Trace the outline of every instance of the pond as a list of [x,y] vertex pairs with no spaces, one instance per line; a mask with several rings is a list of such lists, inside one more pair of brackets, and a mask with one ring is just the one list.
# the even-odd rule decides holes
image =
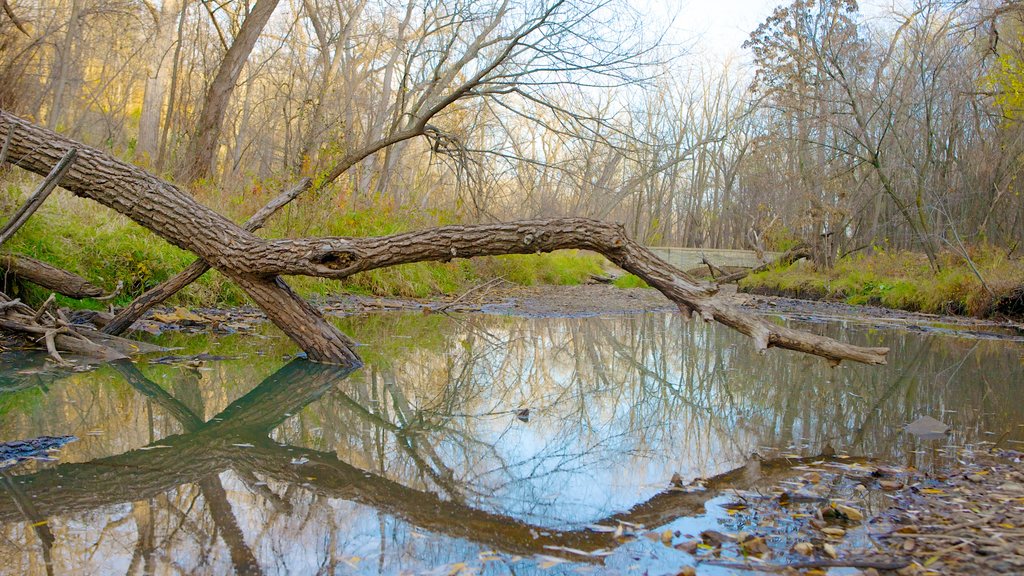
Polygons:
[[[693,534],[729,521],[712,479],[704,493],[670,489],[672,485],[729,474],[728,481],[741,485],[752,454],[815,456],[828,449],[918,468],[940,467],[957,446],[990,442],[1024,445],[1024,404],[1018,400],[1023,365],[1020,342],[841,321],[809,323],[777,318],[855,344],[892,347],[888,367],[845,365],[833,369],[821,359],[775,350],[761,357],[747,339],[721,326],[682,322],[678,314],[536,319],[504,316],[385,313],[336,320],[360,341],[366,366],[352,372],[297,360],[291,343],[269,329],[262,335],[165,334],[156,341],[175,348],[172,356],[106,366],[84,373],[53,373],[36,357],[6,357],[0,388],[0,441],[67,435],[78,437],[59,452],[59,462],[29,461],[3,470],[0,509],[0,573],[313,574],[674,574],[693,558],[650,538],[621,539],[622,527]],[[951,433],[938,440],[921,440],[902,431],[908,422],[927,414],[951,426]]]

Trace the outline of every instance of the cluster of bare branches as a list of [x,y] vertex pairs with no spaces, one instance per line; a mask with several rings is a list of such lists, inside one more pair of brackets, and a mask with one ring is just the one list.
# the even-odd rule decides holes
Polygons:
[[750,36],[754,70],[731,63],[683,68],[669,46],[659,46],[657,29],[618,0],[554,0],[462,2],[454,0],[335,0],[206,2],[171,0],[156,6],[143,0],[5,2],[0,49],[0,105],[9,110],[187,183],[202,178],[231,193],[270,176],[312,177],[317,193],[359,203],[382,197],[395,206],[445,208],[475,221],[570,214],[623,221],[629,233],[645,242],[737,248],[795,239],[812,244],[819,263],[871,244],[922,250],[935,266],[942,248],[983,240],[1011,246],[1024,227],[1016,196],[1017,159],[1024,150],[1023,132],[992,103],[991,71],[1022,51],[1015,32],[1021,15],[1014,3],[918,1],[909,9],[867,19],[847,0],[800,1],[782,5]]

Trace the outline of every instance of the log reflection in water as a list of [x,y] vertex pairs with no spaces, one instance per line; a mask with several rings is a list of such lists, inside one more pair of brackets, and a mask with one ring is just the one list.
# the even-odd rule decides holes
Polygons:
[[[229,548],[236,572],[248,574],[261,571],[255,556],[245,542],[218,475],[227,470],[298,486],[320,496],[365,504],[424,529],[478,543],[513,554],[550,554],[577,560],[597,560],[565,550],[596,551],[618,545],[612,535],[585,529],[559,530],[533,524],[408,487],[340,460],[335,454],[276,443],[267,436],[281,422],[347,377],[350,370],[295,360],[206,422],[128,363],[120,363],[117,368],[136,389],[182,423],[187,432],[120,455],[83,463],[65,464],[33,474],[11,476],[4,489],[10,498],[0,499],[0,523],[28,520],[17,502],[31,501],[34,508],[29,519],[44,519],[121,503],[152,499],[184,484],[197,484],[210,509],[217,530]],[[595,522],[613,527],[619,522],[658,526],[681,516],[702,513],[706,501],[728,488],[748,489],[786,472],[799,460],[761,462],[756,473],[745,467],[717,476],[709,481],[709,490],[698,493],[665,491],[629,510]]]

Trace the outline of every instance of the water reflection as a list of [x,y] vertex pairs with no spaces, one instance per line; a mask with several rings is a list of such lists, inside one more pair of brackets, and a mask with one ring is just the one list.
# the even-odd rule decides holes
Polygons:
[[[815,454],[823,445],[924,466],[936,464],[941,447],[1002,436],[1004,442],[1021,441],[1022,405],[1009,400],[1020,375],[1019,350],[1002,342],[958,339],[835,324],[815,327],[843,340],[893,347],[893,364],[884,368],[849,366],[831,369],[823,362],[776,350],[762,358],[740,337],[712,326],[681,324],[674,314],[603,319],[533,320],[486,317],[395,316],[360,320],[350,328],[367,343],[368,366],[354,374],[295,360],[273,371],[289,344],[275,338],[215,343],[242,359],[215,363],[141,366],[121,362],[91,374],[41,378],[32,370],[0,397],[0,440],[72,432],[82,439],[66,448],[60,466],[29,464],[5,472],[0,518],[0,572],[249,573],[418,573],[471,560],[496,572],[537,568],[537,553],[614,566],[634,564],[635,543],[609,557],[580,557],[567,549],[592,551],[617,547],[608,534],[585,529],[591,523],[614,526],[621,520],[655,528],[703,511],[706,495],[664,491],[670,477],[709,477],[737,468],[720,483],[747,486],[763,480],[743,466],[750,454],[769,448]],[[950,422],[955,432],[942,442],[921,443],[899,433],[901,426],[922,413]],[[668,548],[639,566],[674,565]]]

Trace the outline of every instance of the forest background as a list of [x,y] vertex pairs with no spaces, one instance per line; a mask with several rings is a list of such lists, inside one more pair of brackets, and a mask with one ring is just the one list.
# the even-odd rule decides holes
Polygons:
[[[1024,3],[922,0],[864,15],[853,0],[799,0],[780,6],[751,34],[742,57],[725,61],[692,57],[701,39],[682,43],[649,15],[620,0],[414,0],[164,0],[4,0],[0,26],[0,107],[114,154],[185,186],[202,202],[240,222],[300,177],[313,178],[313,189],[281,211],[260,233],[269,236],[380,235],[440,224],[573,215],[623,222],[629,234],[648,245],[784,250],[806,243],[813,262],[795,269],[752,276],[747,282],[777,288],[805,286],[851,299],[908,308],[984,314],[1021,295],[1024,272],[1018,253],[1024,218],[1019,174],[1024,143]],[[192,258],[112,211],[60,193],[5,248],[49,261],[107,285],[126,280],[125,301],[185,267]],[[483,278],[501,276],[518,283],[573,283],[601,271],[598,258],[559,253],[401,267],[361,274],[346,281],[347,290],[416,296],[457,291]],[[235,304],[245,298],[231,283],[212,272],[179,297],[190,304]],[[0,209],[9,214],[35,185],[30,176],[8,169]],[[336,292],[333,281],[302,278],[297,287],[306,295]]]

